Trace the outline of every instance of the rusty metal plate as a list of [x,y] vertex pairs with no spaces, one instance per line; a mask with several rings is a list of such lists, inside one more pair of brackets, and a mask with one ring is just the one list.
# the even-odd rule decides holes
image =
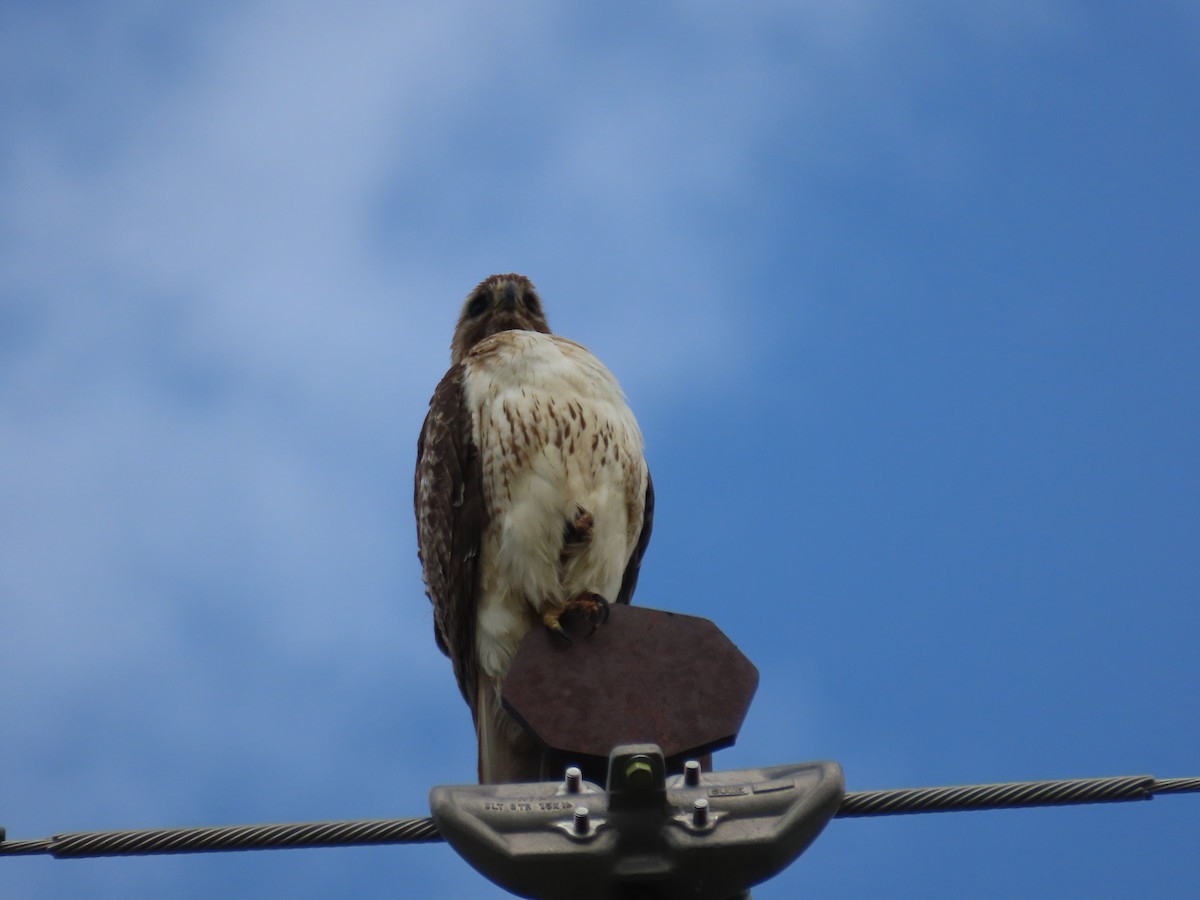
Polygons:
[[502,687],[503,706],[549,749],[562,755],[606,758],[616,744],[657,743],[666,757],[697,756],[733,744],[758,685],[758,670],[710,620],[644,607],[613,605],[609,620],[588,637],[579,637],[569,644],[542,627],[534,627],[523,640]]

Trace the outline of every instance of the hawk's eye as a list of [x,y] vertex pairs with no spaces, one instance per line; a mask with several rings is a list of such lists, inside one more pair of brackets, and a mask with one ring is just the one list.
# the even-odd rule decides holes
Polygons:
[[479,316],[487,310],[490,304],[490,299],[487,294],[480,294],[471,301],[467,309],[467,313],[470,318],[474,318]]

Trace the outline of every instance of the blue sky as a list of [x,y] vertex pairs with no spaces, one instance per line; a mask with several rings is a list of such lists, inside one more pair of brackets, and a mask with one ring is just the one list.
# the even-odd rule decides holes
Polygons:
[[[0,486],[0,820],[15,840],[70,830],[425,815],[428,786],[473,778],[474,739],[420,587],[410,502],[416,436],[464,294],[492,271],[524,271],[539,285],[553,328],[590,346],[621,379],[646,435],[659,509],[637,601],[713,618],[761,668],[761,687],[737,746],[716,757],[723,769],[825,758],[842,762],[850,790],[1131,773],[1199,775],[1200,549],[1200,179],[1200,13],[1188,2],[837,3],[506,4],[0,4]],[[1200,801],[1184,796],[1122,806],[835,821],[804,858],[756,897],[1179,897],[1200,883]],[[498,896],[442,845],[88,861],[0,859],[0,898]]]

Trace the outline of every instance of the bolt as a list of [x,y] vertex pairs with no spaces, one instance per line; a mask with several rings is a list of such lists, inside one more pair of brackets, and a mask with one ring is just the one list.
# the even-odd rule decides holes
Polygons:
[[697,798],[693,804],[693,814],[692,821],[694,826],[698,828],[703,828],[707,826],[709,821],[709,801],[705,798]]
[[629,787],[639,790],[646,790],[652,787],[654,779],[654,769],[650,757],[643,755],[638,755],[629,759],[626,765],[625,774]]
[[687,760],[684,766],[684,781],[686,786],[694,787],[699,785],[701,773],[701,766],[699,762],[695,760]]
[[585,835],[590,831],[589,812],[585,806],[577,806],[574,811],[574,816],[573,825],[575,833],[581,835]]
[[578,767],[572,766],[567,768],[565,773],[566,789],[567,793],[579,793],[581,789],[582,772]]

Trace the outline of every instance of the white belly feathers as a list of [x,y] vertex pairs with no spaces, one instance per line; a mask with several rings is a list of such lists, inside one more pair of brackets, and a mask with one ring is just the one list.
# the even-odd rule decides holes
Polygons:
[[[587,349],[563,337],[525,331],[505,331],[478,343],[465,359],[464,389],[483,469],[483,493],[490,519],[482,539],[480,569],[483,573],[476,636],[482,672],[496,680],[504,675],[525,632],[546,611],[590,590],[614,602],[642,526],[647,476],[641,433],[615,378]],[[566,530],[584,510],[592,516],[592,536],[578,553],[563,553]]]

